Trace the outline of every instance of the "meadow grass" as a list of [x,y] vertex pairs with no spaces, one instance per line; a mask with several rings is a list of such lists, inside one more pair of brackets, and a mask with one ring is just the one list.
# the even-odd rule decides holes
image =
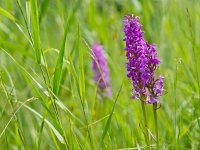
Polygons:
[[[146,115],[148,123],[148,129],[151,149],[156,149],[156,138],[158,134],[160,149],[200,149],[200,53],[200,0],[126,0],[122,1],[118,0],[103,1],[97,0],[75,0],[61,1],[41,0],[37,1],[33,0],[26,1],[22,0],[0,0],[0,149],[71,149],[122,149],[146,149],[145,139],[143,133],[145,129],[141,105],[139,100],[130,100],[132,85],[126,76],[126,65],[124,36],[122,19],[125,15],[133,13],[141,18],[146,39],[151,43],[156,43],[159,56],[161,63],[158,74],[162,74],[165,78],[165,91],[157,107],[157,116],[152,109],[152,105],[146,105]],[[98,96],[97,86],[93,80],[91,52],[91,46],[95,41],[103,45],[110,70],[111,88],[113,96],[110,98]],[[157,117],[159,135],[155,130],[154,117]]]

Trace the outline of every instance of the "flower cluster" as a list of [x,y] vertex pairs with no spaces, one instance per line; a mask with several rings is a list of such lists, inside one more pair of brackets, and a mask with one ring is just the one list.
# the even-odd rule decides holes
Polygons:
[[140,99],[145,96],[145,101],[150,104],[154,103],[158,101],[158,97],[162,95],[163,90],[163,81],[164,79],[161,75],[157,80],[155,77],[155,72],[158,68],[159,63],[160,63],[156,49],[156,45],[154,44],[150,45],[143,37],[144,32],[141,29],[142,25],[139,22],[139,17],[132,15],[128,15],[124,17],[124,30],[125,36],[124,40],[126,43],[126,57],[128,61],[127,64],[127,70],[128,72],[127,77],[131,79],[134,87],[133,92],[132,99],[136,98]]
[[98,85],[98,91],[101,95],[103,90],[103,93],[104,91],[109,98],[112,94],[110,88],[110,87],[109,70],[107,66],[107,63],[104,55],[104,51],[102,46],[100,44],[96,43],[92,45],[92,61],[93,59],[92,67],[94,75],[93,79]]

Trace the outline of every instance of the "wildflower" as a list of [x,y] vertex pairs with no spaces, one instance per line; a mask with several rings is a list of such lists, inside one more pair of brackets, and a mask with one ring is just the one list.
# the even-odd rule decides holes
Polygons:
[[141,30],[142,25],[139,22],[139,17],[131,15],[128,15],[124,17],[124,30],[125,36],[124,40],[126,43],[126,57],[128,61],[126,64],[127,64],[127,70],[128,72],[127,77],[131,79],[134,88],[132,98],[136,98],[140,99],[145,97],[145,101],[148,103],[152,104],[158,101],[158,97],[162,95],[163,89],[163,81],[164,79],[161,75],[157,80],[155,77],[155,73],[158,68],[158,66],[160,63],[156,49],[156,45],[154,44],[150,45],[143,37],[144,31]]
[[109,70],[107,66],[107,63],[104,54],[103,48],[100,44],[96,43],[92,45],[92,61],[93,59],[92,67],[94,75],[93,79],[98,85],[98,91],[101,95],[102,94],[102,90],[109,98],[112,94],[110,88],[110,87]]

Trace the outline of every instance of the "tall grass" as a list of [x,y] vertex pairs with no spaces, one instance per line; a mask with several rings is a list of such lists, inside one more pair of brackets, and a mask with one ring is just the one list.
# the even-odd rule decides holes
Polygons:
[[[151,149],[156,149],[156,138],[158,134],[160,149],[200,149],[200,92],[199,79],[200,63],[199,59],[200,55],[200,2],[196,0],[173,0],[147,1],[143,0],[123,1],[114,0],[108,1],[89,0],[61,1],[57,0],[53,1],[46,0],[38,1],[5,0],[0,2],[0,149],[101,149],[146,149],[143,124],[143,116],[139,100],[130,100],[132,85],[126,76],[124,43],[123,22],[124,15],[133,13],[140,17],[145,32],[145,37],[151,43],[156,42],[161,64],[158,72],[165,77],[165,94],[160,99],[157,111],[157,121],[159,134],[154,129],[155,124],[152,106],[146,106],[146,115]],[[111,85],[113,97],[101,99],[97,91],[97,85],[93,82],[92,77],[90,50],[92,44],[98,40],[104,47],[110,71]]]

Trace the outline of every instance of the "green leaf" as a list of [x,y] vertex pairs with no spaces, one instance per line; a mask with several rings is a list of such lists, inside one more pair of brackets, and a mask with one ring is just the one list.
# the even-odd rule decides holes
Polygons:
[[68,32],[69,32],[69,25],[72,24],[73,19],[74,15],[77,10],[78,6],[79,8],[79,3],[77,2],[75,6],[71,9],[70,9],[67,21],[65,27],[64,35],[61,47],[57,61],[55,70],[54,74],[53,85],[53,91],[57,96],[59,92],[59,90],[61,79],[62,72],[63,60],[64,56],[65,44]]
[[113,114],[116,104],[117,101],[122,88],[122,85],[124,84],[122,84],[119,90],[116,98],[112,109],[108,119],[105,126],[103,133],[100,140],[99,148],[97,149],[100,149],[102,144],[103,144],[104,139],[108,130],[111,123],[111,121]]
[[52,130],[57,138],[58,138],[59,141],[64,144],[65,143],[63,138],[61,134],[59,132],[51,123],[51,122],[46,119],[45,120],[44,117],[35,110],[25,104],[21,102],[18,102],[21,104],[26,108],[29,110],[41,119],[44,119],[44,121]]
[[40,11],[39,19],[40,23],[42,19],[47,10],[48,6],[50,0],[43,0]]
[[53,92],[57,95],[59,93],[59,89],[61,80],[62,69],[64,56],[65,44],[67,36],[68,30],[68,22],[65,27],[65,31],[64,36],[62,43],[62,44],[59,54],[57,61],[55,70],[54,74],[53,85]]
[[40,39],[39,25],[38,12],[37,4],[37,0],[33,0],[29,1],[32,3],[30,3],[31,9],[31,18],[32,28],[33,36],[34,48],[36,56],[37,62],[39,64],[41,64],[41,54]]
[[82,100],[84,101],[85,99],[85,81],[84,72],[83,57],[83,53],[82,44],[80,39],[79,26],[78,27],[78,34],[79,48],[79,83],[81,84],[79,84],[81,99]]
[[14,16],[7,11],[1,7],[0,8],[0,15],[4,15],[5,16],[13,21],[15,21],[16,20]]

